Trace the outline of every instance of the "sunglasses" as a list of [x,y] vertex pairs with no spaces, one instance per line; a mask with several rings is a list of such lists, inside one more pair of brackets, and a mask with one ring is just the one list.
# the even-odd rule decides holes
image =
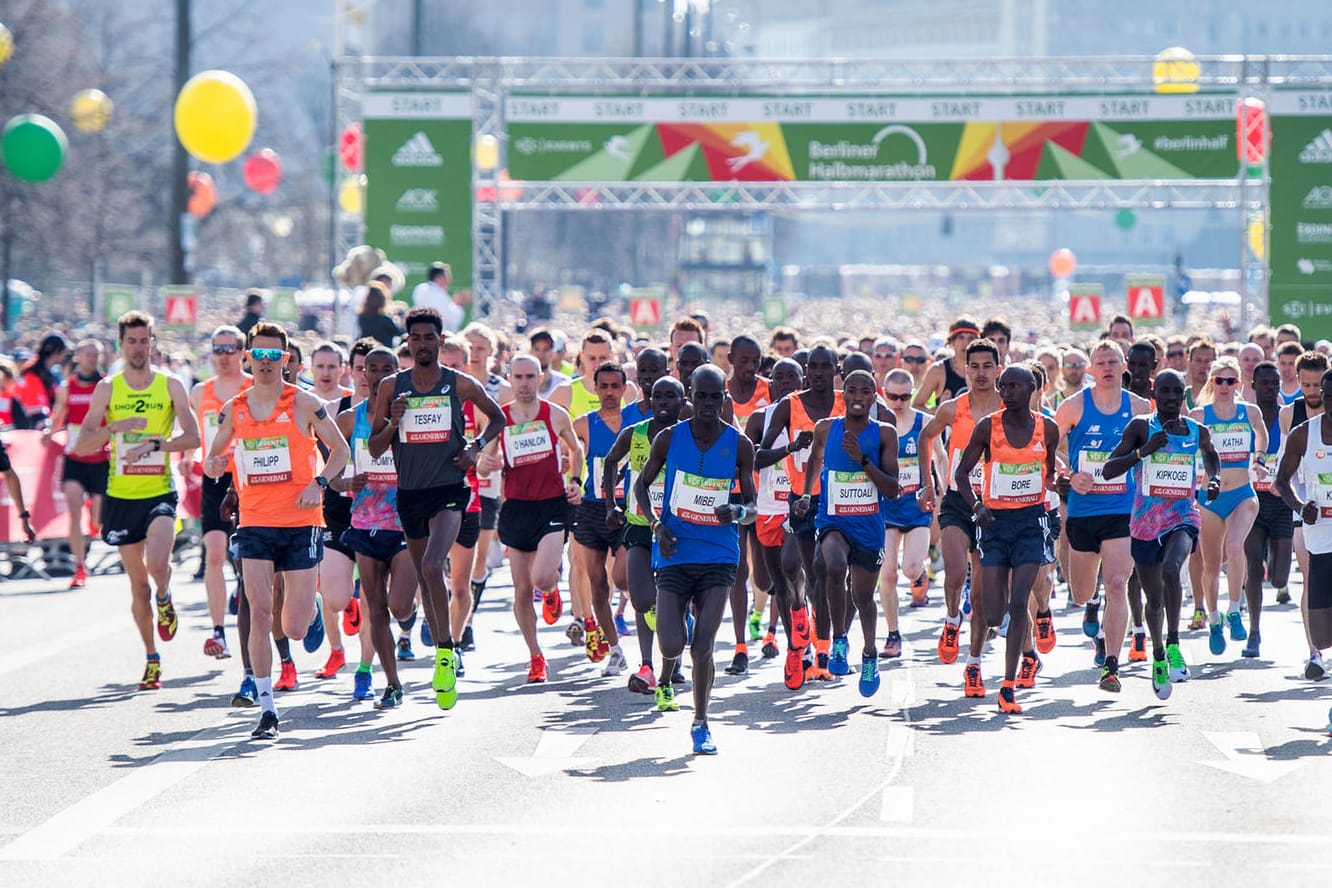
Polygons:
[[1087,364],[1079,362],[1070,362],[1063,365],[1065,369],[1086,369]]
[[237,354],[240,350],[240,345],[214,345],[211,352],[215,355],[232,355]]
[[885,399],[890,402],[899,401],[905,402],[910,400],[912,396],[910,392],[906,393],[900,394],[889,393],[885,394]]
[[249,355],[252,360],[262,362],[271,362],[275,363],[284,361],[289,354],[284,350],[279,348],[250,348]]
[[1213,377],[1213,384],[1224,385],[1236,385],[1239,381],[1239,379],[1235,377]]
[[928,362],[929,358],[925,356],[907,356],[903,358],[904,363],[915,364],[924,364]]

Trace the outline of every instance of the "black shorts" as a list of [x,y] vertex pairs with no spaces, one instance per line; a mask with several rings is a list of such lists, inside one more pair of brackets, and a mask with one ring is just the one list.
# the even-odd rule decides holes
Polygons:
[[103,496],[100,518],[103,541],[112,546],[132,545],[145,540],[151,523],[159,518],[166,517],[175,520],[178,501],[176,492],[143,499],[121,499],[109,496]]
[[350,549],[357,555],[389,565],[399,553],[406,549],[406,538],[400,531],[390,530],[366,530],[352,527],[344,531],[341,540],[342,545]]
[[1279,497],[1265,492],[1256,492],[1259,508],[1252,529],[1262,529],[1269,539],[1292,539],[1294,531],[1294,523],[1291,517],[1291,511]]
[[1156,566],[1163,562],[1165,547],[1163,542],[1177,531],[1185,531],[1192,539],[1190,552],[1196,551],[1198,546],[1199,531],[1191,525],[1180,525],[1154,540],[1142,540],[1132,537],[1131,544],[1131,553],[1135,565]]
[[862,545],[853,540],[837,527],[828,525],[818,529],[817,540],[820,545],[817,555],[821,552],[821,543],[827,535],[834,533],[841,537],[846,543],[848,548],[847,560],[848,564],[860,567],[868,571],[876,573],[880,570],[885,554],[882,545],[876,550]]
[[239,559],[271,561],[275,572],[299,571],[314,568],[322,558],[324,528],[316,526],[282,528],[251,526],[238,528],[233,537]]
[[495,530],[497,526],[497,522],[500,508],[500,501],[498,497],[486,497],[482,496],[480,499],[481,506],[480,517],[480,530]]
[[658,593],[669,593],[688,598],[711,588],[724,588],[728,590],[733,586],[737,571],[736,564],[684,564],[664,567],[656,571],[656,584]]
[[341,540],[345,532],[351,526],[347,524],[339,524],[329,523],[323,528],[322,539],[324,549],[330,549],[337,552],[354,561],[355,551]]
[[990,526],[979,529],[977,548],[982,567],[1014,567],[1027,564],[1048,564],[1054,562],[1053,541],[1050,535],[1048,517],[1043,503],[1016,509],[992,509],[995,520]]
[[821,494],[813,494],[809,501],[809,508],[802,517],[795,512],[795,505],[802,497],[792,496],[789,501],[789,516],[788,520],[789,532],[799,539],[814,541],[816,537],[815,521],[821,502]]
[[977,547],[977,531],[972,512],[967,508],[959,493],[954,490],[948,490],[940,502],[938,509],[938,519],[941,530],[946,527],[953,527],[963,530],[968,536],[970,543],[970,548],[973,552]]
[[455,484],[415,490],[399,489],[396,506],[403,531],[407,539],[421,539],[429,536],[429,522],[437,513],[447,510],[463,512],[471,497],[470,487],[464,482]]
[[464,511],[455,544],[466,549],[471,549],[475,547],[479,538],[481,527],[481,511],[469,512]]
[[535,552],[546,535],[553,533],[562,533],[567,539],[569,505],[564,495],[544,500],[530,501],[507,499],[501,508],[498,521],[498,537],[503,544],[518,551]]
[[606,520],[606,505],[604,501],[583,500],[576,508],[576,516],[573,532],[574,538],[579,544],[591,549],[614,552],[618,549],[621,543],[621,534],[608,528]]
[[215,479],[205,475],[202,480],[201,503],[201,515],[202,531],[205,535],[214,531],[220,531],[229,534],[234,530],[235,525],[234,521],[223,521],[220,512],[222,501],[231,488],[233,479],[231,473],[226,473],[221,478]]
[[635,548],[646,549],[650,552],[653,542],[653,534],[651,528],[646,525],[632,524],[626,523],[622,530],[622,544],[626,549]]
[[61,476],[61,484],[72,481],[80,485],[88,496],[104,495],[106,493],[109,470],[109,462],[99,462],[91,463],[75,461],[66,456],[64,460]]
[[1065,524],[1065,532],[1072,551],[1094,553],[1099,553],[1103,542],[1110,540],[1129,537],[1130,533],[1129,513],[1109,515],[1069,517]]

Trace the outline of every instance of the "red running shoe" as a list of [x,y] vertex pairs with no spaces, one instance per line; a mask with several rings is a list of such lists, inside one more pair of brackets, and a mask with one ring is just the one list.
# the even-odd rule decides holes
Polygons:
[[542,616],[546,625],[554,625],[561,617],[563,610],[563,603],[557,586],[550,591],[542,593]]
[[544,656],[539,655],[531,658],[529,672],[526,680],[529,683],[543,683],[547,681],[547,665]]
[[315,673],[315,677],[321,679],[326,679],[334,677],[345,665],[345,652],[341,649],[331,649],[329,656],[325,664]]
[[791,612],[791,642],[794,647],[803,650],[810,642],[810,626],[807,606],[803,606],[797,609],[793,608]]
[[281,662],[281,667],[279,679],[273,684],[273,689],[285,691],[295,690],[298,685],[297,671],[293,661]]
[[343,610],[342,615],[342,626],[344,635],[358,635],[362,625],[362,615],[359,597],[354,596]]

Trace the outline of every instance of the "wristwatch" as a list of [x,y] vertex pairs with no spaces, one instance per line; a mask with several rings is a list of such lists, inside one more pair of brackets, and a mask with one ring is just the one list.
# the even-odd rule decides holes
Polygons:
[[866,454],[862,453],[859,463],[862,468],[867,466],[870,462],[870,457]]
[[329,479],[321,475],[317,475],[314,480],[322,490],[328,490],[330,485]]

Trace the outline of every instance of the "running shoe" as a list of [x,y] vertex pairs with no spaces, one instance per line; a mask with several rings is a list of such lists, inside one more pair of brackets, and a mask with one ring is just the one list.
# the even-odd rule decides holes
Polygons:
[[578,647],[583,647],[585,642],[586,632],[582,619],[575,616],[573,620],[565,630],[565,635],[569,639],[571,646]]
[[1187,681],[1190,677],[1190,673],[1178,644],[1167,644],[1166,651],[1170,682],[1177,683]]
[[412,646],[410,634],[403,634],[398,638],[396,656],[399,661],[410,661],[415,659],[415,655]]
[[279,733],[279,722],[276,713],[271,711],[266,711],[261,714],[260,721],[251,734],[251,739],[266,740],[277,740]]
[[225,659],[231,657],[224,634],[214,633],[205,640],[203,647],[204,654],[218,659]]
[[1128,656],[1128,661],[1139,662],[1145,662],[1147,659],[1146,644],[1146,633],[1133,632],[1131,644]]
[[1038,612],[1034,624],[1035,645],[1038,652],[1043,654],[1050,653],[1056,645],[1057,636],[1053,621],[1052,614],[1047,610],[1043,616]]
[[998,707],[1001,713],[1008,714],[1019,714],[1023,711],[1021,705],[1016,701],[1013,683],[1005,681],[1001,687],[998,694]]
[[558,587],[541,594],[542,606],[542,617],[546,625],[555,625],[563,614],[563,602]]
[[693,750],[696,755],[717,755],[717,749],[707,724],[691,726],[690,732],[693,743]]
[[1188,630],[1198,630],[1207,627],[1207,617],[1206,612],[1199,608],[1194,610],[1194,613],[1188,625]]
[[600,626],[589,618],[586,622],[585,650],[588,660],[595,663],[605,658],[607,645]]
[[1153,660],[1151,679],[1153,690],[1158,699],[1165,700],[1171,696],[1172,688],[1169,664],[1167,660]]
[[932,544],[929,548],[928,553],[927,571],[931,580],[935,579],[938,573],[942,571],[944,566],[941,553],[937,546]]
[[1043,668],[1043,664],[1039,657],[1031,656],[1024,654],[1021,659],[1019,671],[1016,680],[1016,688],[1031,689],[1035,687],[1035,678]]
[[1105,666],[1107,652],[1105,638],[1098,636],[1093,639],[1095,651],[1094,656],[1094,664],[1099,667]]
[[1236,641],[1242,641],[1247,640],[1248,634],[1244,625],[1242,616],[1239,611],[1230,611],[1227,615],[1227,620],[1230,639]]
[[1332,708],[1330,707],[1328,715],[1329,722],[1328,729],[1328,734],[1332,737]]
[[164,601],[160,598],[156,600],[156,620],[158,635],[162,641],[170,641],[176,634],[178,627],[178,621],[172,599],[169,594]]
[[325,664],[315,673],[315,677],[321,679],[326,679],[334,677],[344,667],[346,662],[344,649],[331,649],[329,656]]
[[1226,649],[1226,640],[1223,622],[1218,622],[1214,624],[1209,624],[1209,649],[1213,655],[1223,655]]
[[138,687],[141,690],[157,690],[161,688],[161,665],[159,659],[152,659],[146,661],[145,669]]
[[1260,644],[1261,640],[1259,632],[1255,631],[1249,635],[1246,646],[1241,650],[1241,656],[1245,658],[1256,658],[1260,656]]
[[294,661],[285,661],[280,664],[280,673],[279,678],[273,685],[274,690],[290,691],[298,688],[298,676]]
[[87,583],[87,574],[83,565],[77,566],[69,587],[70,590],[81,589],[86,587]]
[[457,675],[458,659],[456,653],[451,649],[436,649],[436,665],[432,679],[432,687],[435,691],[437,703],[441,709],[450,710],[455,706],[458,696],[457,685]]
[[1282,605],[1290,603],[1291,599],[1288,589],[1289,588],[1284,586],[1277,589],[1275,599],[1276,603]]
[[1093,599],[1086,604],[1082,622],[1082,630],[1085,636],[1093,638],[1097,636],[1100,630],[1099,612],[1100,606],[1100,601]]
[[1304,675],[1307,680],[1318,681],[1325,679],[1327,675],[1327,671],[1320,651],[1315,651],[1311,655],[1306,664]]
[[315,595],[315,612],[314,617],[310,623],[302,642],[304,650],[308,653],[315,653],[321,645],[325,636],[325,630],[322,609],[322,599],[319,593]]
[[649,631],[654,632],[656,631],[656,609],[654,604],[653,606],[648,608],[643,614],[645,624]]
[[385,688],[384,692],[381,698],[374,703],[374,708],[378,710],[384,710],[397,708],[401,706],[403,702],[403,689],[390,686]]
[[628,678],[628,690],[633,693],[644,694],[652,694],[656,690],[657,684],[652,668],[649,664],[643,664],[638,671]]
[[245,675],[237,692],[231,700],[231,706],[237,708],[247,708],[256,705],[258,698],[257,685],[252,675]]
[[618,644],[610,649],[606,664],[601,673],[603,677],[614,677],[619,675],[626,671],[628,667],[627,659],[623,653],[621,648]]
[[843,636],[833,639],[828,664],[828,669],[832,676],[844,676],[850,674],[849,657],[849,643],[847,637]]
[[342,629],[344,634],[350,636],[359,634],[362,623],[362,616],[359,597],[359,593],[354,593],[352,597],[342,613]]
[[434,639],[429,624],[428,620],[423,618],[421,622],[420,633],[421,641],[424,647],[429,648],[434,647]]
[[625,637],[632,636],[634,633],[623,615],[617,613],[614,617],[614,623],[618,636]]
[[743,676],[748,674],[748,656],[746,652],[737,651],[734,655],[731,664],[725,668],[726,675]]
[[829,668],[830,662],[830,654],[822,652],[817,652],[814,665],[809,666],[806,670],[806,680],[831,681],[833,676]]
[[802,650],[810,644],[810,629],[809,614],[807,606],[791,609],[791,642],[794,647]]
[[474,637],[472,626],[470,624],[465,626],[461,634],[457,647],[464,652],[471,652],[475,650]]
[[762,611],[751,611],[748,621],[748,640],[752,642],[757,641],[763,637],[763,615]]
[[980,666],[976,664],[966,665],[964,672],[964,693],[966,697],[983,698],[986,694],[986,689],[982,677]]
[[679,704],[676,700],[673,686],[669,684],[659,684],[655,690],[655,700],[657,710],[663,712],[670,712],[679,711]]
[[879,656],[883,658],[894,659],[902,656],[902,639],[899,632],[891,632],[887,637],[881,650]]
[[547,668],[547,664],[544,656],[539,655],[531,658],[529,670],[526,681],[529,683],[542,683],[546,682],[548,677]]
[[372,688],[372,673],[369,671],[358,671],[354,675],[354,683],[353,698],[357,700],[366,700],[373,699],[374,696]]
[[930,579],[927,572],[923,571],[911,584],[910,589],[910,599],[909,606],[913,608],[923,607],[928,605],[928,592],[930,584]]
[[232,616],[237,616],[239,608],[239,589],[232,591],[228,597],[228,613]]
[[461,652],[454,648],[454,657],[456,664],[457,677],[460,678],[465,677],[465,668]]
[[960,621],[957,625],[945,621],[937,647],[937,651],[940,662],[946,664],[953,664],[958,657],[959,647]]
[[870,655],[862,655],[862,664],[858,687],[861,696],[867,698],[872,697],[879,689],[881,683],[876,656]]
[[1103,668],[1101,674],[1099,685],[1101,690],[1113,693],[1120,693],[1122,686],[1117,671],[1107,668]]
[[964,583],[963,590],[963,596],[961,608],[961,613],[965,616],[970,616],[972,609],[970,596],[971,590],[971,584],[969,579]]
[[776,642],[775,632],[769,631],[764,637],[762,648],[762,655],[763,659],[772,659],[778,656],[780,651]]
[[787,688],[791,690],[798,690],[804,685],[805,673],[802,648],[788,648],[784,669],[784,681]]

